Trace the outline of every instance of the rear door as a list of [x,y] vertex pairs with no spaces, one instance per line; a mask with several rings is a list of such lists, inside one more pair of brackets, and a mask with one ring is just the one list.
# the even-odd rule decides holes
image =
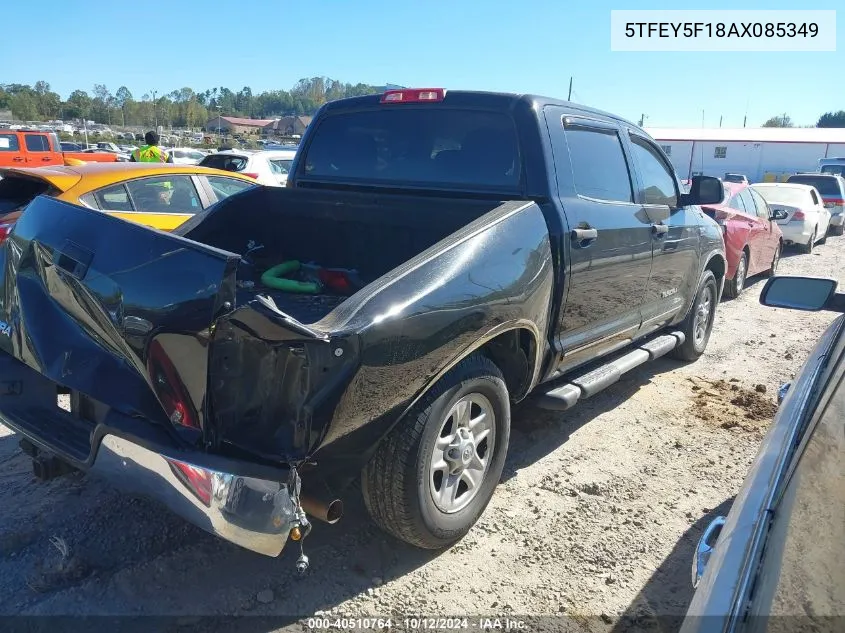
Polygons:
[[24,166],[25,158],[20,146],[19,135],[13,131],[8,131],[4,132],[0,132],[0,167]]
[[761,264],[767,257],[769,253],[763,252],[766,247],[764,227],[759,220],[756,204],[748,188],[744,188],[735,196],[741,201],[745,210],[742,215],[737,215],[735,219],[746,224],[748,228],[746,240],[750,253],[750,259],[748,263],[747,275],[752,275],[761,270]]
[[[181,412],[202,427],[210,327],[226,302],[234,303],[235,273],[239,256],[175,236],[151,230],[93,210],[41,195],[25,208],[0,252],[1,268],[0,318],[10,326],[0,334],[0,348],[60,385],[76,390],[125,413],[161,420],[163,403],[172,401],[172,393],[189,394],[180,400]],[[156,362],[168,364],[168,380],[162,379],[147,355],[152,346],[159,351]]]
[[565,237],[564,251],[568,256],[569,289],[561,311],[556,343],[563,354],[561,370],[576,366],[602,353],[625,345],[640,328],[642,299],[646,290],[652,263],[652,226],[637,215],[641,207],[634,202],[634,192],[629,160],[623,148],[619,128],[613,121],[572,115],[563,108],[549,105],[546,109],[546,118],[551,138],[560,199],[571,232]]
[[639,204],[637,216],[647,229],[653,251],[653,263],[642,305],[643,320],[641,333],[655,331],[673,319],[685,306],[689,305],[698,289],[700,262],[699,229],[701,218],[697,208],[678,207],[680,193],[673,168],[657,145],[634,130],[629,128],[628,137],[638,180],[637,200]]
[[777,239],[774,235],[768,205],[762,197],[748,186],[742,192],[748,213],[753,219],[753,225],[751,234],[752,248],[752,260],[749,265],[749,275],[755,274],[770,269],[777,245]]

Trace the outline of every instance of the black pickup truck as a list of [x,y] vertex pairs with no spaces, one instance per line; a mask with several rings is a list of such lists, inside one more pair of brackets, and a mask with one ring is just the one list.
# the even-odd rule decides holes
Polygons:
[[333,523],[341,516],[340,491],[360,477],[366,505],[376,523],[400,539],[423,548],[443,548],[464,536],[485,509],[499,481],[508,447],[512,403],[531,397],[542,407],[564,410],[617,381],[624,372],[667,353],[691,362],[701,355],[708,342],[726,268],[721,228],[696,206],[722,200],[721,181],[699,176],[684,194],[668,159],[645,131],[613,115],[543,97],[494,93],[405,89],[324,104],[303,136],[286,188],[257,187],[224,200],[168,234],[43,196],[28,204],[0,251],[3,260],[0,317],[0,419],[17,433],[43,479],[75,469],[101,474],[132,491],[152,495],[200,527],[257,552],[278,556],[289,538],[301,542],[312,527],[309,517]]

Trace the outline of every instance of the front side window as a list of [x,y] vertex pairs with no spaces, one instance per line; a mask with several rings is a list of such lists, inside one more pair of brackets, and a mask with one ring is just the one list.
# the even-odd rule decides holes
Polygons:
[[633,194],[629,170],[618,132],[610,129],[571,125],[564,128],[571,161],[575,191],[582,196],[602,200],[633,203]]
[[675,208],[677,204],[677,195],[675,181],[671,171],[661,159],[658,152],[650,143],[639,137],[631,135],[634,158],[641,174],[643,189],[641,193],[644,204],[665,205]]
[[28,152],[49,152],[50,150],[48,139],[46,135],[25,134],[25,145]]
[[767,204],[763,197],[751,188],[746,189],[756,204],[758,217],[765,220],[769,219],[771,215]]

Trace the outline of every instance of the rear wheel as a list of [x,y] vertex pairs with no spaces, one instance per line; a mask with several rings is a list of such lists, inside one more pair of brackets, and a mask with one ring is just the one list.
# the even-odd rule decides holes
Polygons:
[[695,361],[703,354],[709,341],[712,330],[718,298],[718,287],[713,271],[706,270],[702,276],[692,307],[679,328],[685,334],[685,342],[670,352],[670,356],[680,360],[689,361]]
[[743,250],[733,279],[727,281],[724,290],[725,295],[729,298],[735,298],[739,296],[744,288],[748,267],[748,258],[746,252]]
[[385,531],[414,546],[426,549],[439,549],[451,545],[466,534],[486,508],[501,477],[509,441],[510,425],[510,405],[508,392],[501,373],[494,363],[482,355],[472,354],[447,373],[389,434],[381,444],[362,474],[362,490],[366,506],[373,520]]
[[845,232],[845,225],[839,225],[835,226],[832,226],[830,230],[830,235],[835,236],[842,236]]
[[802,247],[802,252],[806,254],[812,254],[815,244],[817,232],[817,227],[813,232],[807,244]]
[[782,245],[783,244],[779,243],[776,248],[773,258],[772,264],[770,269],[763,274],[768,277],[772,277],[776,275],[778,265],[781,257],[782,251]]

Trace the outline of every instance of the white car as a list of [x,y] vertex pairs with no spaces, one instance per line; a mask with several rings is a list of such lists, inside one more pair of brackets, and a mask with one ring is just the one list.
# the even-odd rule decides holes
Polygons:
[[197,165],[205,158],[205,154],[195,149],[188,147],[176,147],[174,148],[166,148],[165,150],[173,159],[173,164],[192,165]]
[[268,150],[258,151],[224,150],[205,157],[199,164],[201,166],[236,172],[252,177],[260,184],[270,186],[285,186],[293,159],[296,154],[296,150]]
[[809,185],[793,183],[758,183],[750,186],[764,198],[772,211],[772,215],[781,229],[785,245],[800,245],[805,253],[811,253],[816,242],[825,243],[831,219],[831,212],[825,207],[821,196],[815,187]]

